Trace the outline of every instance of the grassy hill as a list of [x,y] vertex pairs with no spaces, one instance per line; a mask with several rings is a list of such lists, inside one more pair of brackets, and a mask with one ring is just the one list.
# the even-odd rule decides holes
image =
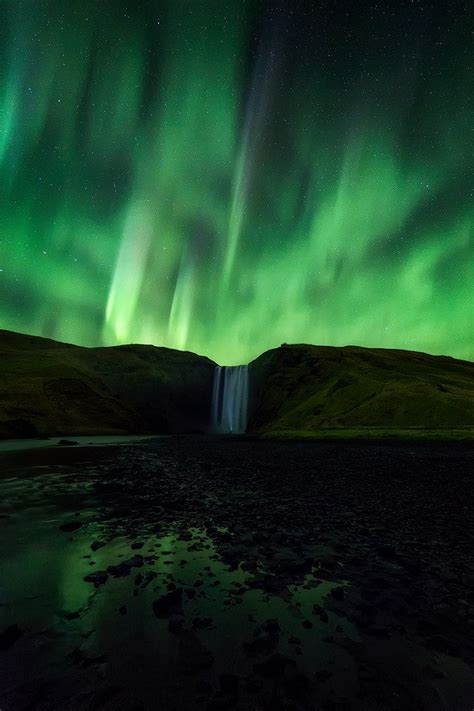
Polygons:
[[[250,364],[250,390],[249,433],[277,437],[429,437],[468,438],[474,436],[474,363],[409,351],[364,348],[352,346],[338,348],[306,345],[285,345],[264,353]],[[206,431],[209,425],[214,364],[211,360],[188,352],[142,345],[131,345],[106,348],[85,348],[41,338],[0,330],[0,437],[27,437],[39,435],[77,435]]]
[[401,350],[373,349],[352,346],[342,347],[327,347],[304,345],[284,346],[268,351],[250,364],[251,399],[249,431],[277,436],[336,436],[342,433],[361,436],[379,434],[383,436],[416,434],[417,430],[445,433],[458,431],[458,436],[471,436],[474,430],[474,363],[458,360],[448,357]]
[[42,435],[116,434],[142,432],[168,432],[191,431],[207,426],[209,417],[214,363],[208,359],[191,353],[150,346],[132,345],[107,348],[86,348],[35,337],[0,330],[0,437],[24,437]]

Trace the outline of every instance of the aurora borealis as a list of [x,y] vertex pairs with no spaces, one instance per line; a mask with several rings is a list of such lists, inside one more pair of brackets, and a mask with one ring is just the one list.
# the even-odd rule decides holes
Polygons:
[[473,359],[473,345],[472,128],[469,13],[467,4],[424,2],[253,2],[242,0],[83,0],[2,0],[0,10],[0,327],[88,345],[138,342],[192,350],[226,364],[244,362],[285,341],[406,348]]

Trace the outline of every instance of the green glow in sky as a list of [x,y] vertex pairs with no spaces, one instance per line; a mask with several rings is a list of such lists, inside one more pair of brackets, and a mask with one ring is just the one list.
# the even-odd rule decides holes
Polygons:
[[449,15],[419,3],[370,5],[322,2],[280,3],[220,0],[129,1],[8,0],[0,5],[0,327],[88,345],[140,342],[196,351],[228,365],[248,361],[266,349],[288,342],[404,348],[474,358],[472,194],[469,169],[472,152],[468,21],[461,5]]

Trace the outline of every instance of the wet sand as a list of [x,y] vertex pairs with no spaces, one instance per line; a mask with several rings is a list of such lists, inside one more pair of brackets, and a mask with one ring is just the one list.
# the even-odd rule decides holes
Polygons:
[[53,447],[34,452],[0,454],[0,525],[2,529],[0,572],[0,708],[4,711],[35,709],[241,709],[470,709],[474,707],[474,594],[472,448],[461,444],[419,444],[274,442],[198,437],[175,437],[134,444],[104,447]]

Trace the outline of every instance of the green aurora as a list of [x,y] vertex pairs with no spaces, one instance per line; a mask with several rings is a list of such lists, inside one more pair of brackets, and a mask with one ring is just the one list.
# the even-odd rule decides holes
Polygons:
[[2,0],[0,7],[0,327],[87,345],[149,343],[199,352],[225,364],[244,363],[268,348],[287,342],[403,348],[473,358],[473,259],[471,157],[472,94],[468,5],[450,13],[437,3],[255,2],[220,0],[116,1]]

